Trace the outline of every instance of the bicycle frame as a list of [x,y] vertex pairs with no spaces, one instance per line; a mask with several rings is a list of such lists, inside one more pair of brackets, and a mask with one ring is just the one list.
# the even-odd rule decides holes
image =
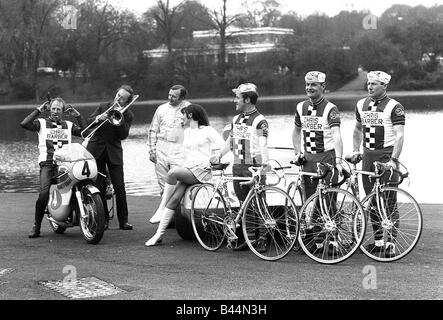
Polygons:
[[[218,182],[214,186],[214,191],[210,198],[211,199],[208,204],[208,208],[204,209],[207,210],[215,197],[217,193],[217,190],[221,192],[223,197],[228,198],[229,196],[227,188],[227,182],[236,180],[243,181],[248,181],[251,179],[247,177],[244,178],[240,177],[227,177],[222,169]],[[227,215],[231,220],[232,218],[235,225],[234,231],[230,229],[232,228],[227,228],[230,234],[228,237],[231,240],[236,240],[238,237],[234,234],[238,223],[241,217],[242,208],[244,203],[242,205],[236,217],[234,219],[233,210],[230,201],[226,201]],[[229,224],[224,221],[212,221],[218,223],[224,226]],[[248,195],[249,197],[249,192]]]
[[217,190],[221,192],[223,197],[228,198],[227,182],[232,181],[241,181],[245,182],[250,181],[251,187],[246,197],[235,216],[234,215],[234,211],[229,201],[225,202],[227,210],[227,217],[232,220],[233,226],[226,222],[225,220],[221,221],[213,221],[228,227],[227,230],[229,232],[228,239],[230,241],[237,240],[238,238],[235,233],[241,219],[245,211],[245,207],[248,202],[251,198],[255,196],[258,206],[258,213],[264,221],[270,220],[269,216],[269,212],[266,210],[267,206],[265,205],[260,205],[262,200],[259,196],[259,190],[264,187],[260,183],[260,178],[261,174],[259,172],[251,178],[249,177],[227,177],[222,169],[219,181],[214,185],[214,191],[210,198],[209,205],[215,197],[217,193]]
[[377,212],[380,213],[383,223],[388,223],[389,221],[386,211],[384,201],[381,201],[383,188],[384,184],[380,182],[381,177],[379,173],[377,163],[379,162],[374,162],[375,172],[365,171],[361,170],[357,170],[356,165],[357,164],[353,164],[353,168],[351,168],[351,179],[352,181],[350,185],[351,190],[354,195],[357,199],[360,199],[359,194],[359,190],[358,175],[366,175],[370,178],[375,178],[375,182],[373,187],[370,193],[364,197],[361,201],[363,204],[374,191],[375,193],[377,209]]
[[[323,178],[319,180],[316,191],[317,192],[319,196],[320,206],[320,212],[322,217],[327,223],[331,223],[333,221],[332,220],[327,209],[327,201],[324,197],[324,192],[328,187],[325,182],[325,178]],[[308,175],[316,177],[318,175],[310,173]]]

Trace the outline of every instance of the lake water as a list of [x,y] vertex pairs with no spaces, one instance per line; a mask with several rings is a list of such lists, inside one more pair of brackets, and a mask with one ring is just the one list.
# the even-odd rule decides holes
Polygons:
[[[443,129],[443,108],[433,107],[418,111],[415,104],[412,110],[408,110],[408,104],[401,101],[407,109],[407,121],[405,129],[405,141],[403,150],[400,160],[408,167],[410,174],[410,181],[403,182],[402,187],[412,193],[420,203],[443,203],[441,183],[443,176],[441,164],[443,153],[442,149]],[[0,192],[36,192],[38,188],[38,163],[37,134],[22,129],[19,124],[24,117],[31,112],[31,109],[0,110]],[[123,142],[125,170],[125,177],[128,195],[158,195],[159,191],[154,171],[154,166],[149,160],[147,145],[147,135],[150,121],[155,110],[155,106],[142,106],[138,105],[133,107],[136,119],[131,129],[129,138]],[[262,112],[268,120],[270,125],[269,147],[290,147],[293,124],[293,116],[291,111],[295,105],[293,101],[280,101],[267,104],[266,108],[262,107]],[[235,113],[233,103],[219,103],[217,104],[206,104],[212,126],[220,132]],[[341,128],[344,146],[344,154],[352,153],[352,135],[354,123],[354,114],[349,107],[341,111],[342,121]],[[270,157],[287,165],[293,153],[292,151],[270,149]],[[82,107],[78,110],[86,117],[92,111],[93,107]]]

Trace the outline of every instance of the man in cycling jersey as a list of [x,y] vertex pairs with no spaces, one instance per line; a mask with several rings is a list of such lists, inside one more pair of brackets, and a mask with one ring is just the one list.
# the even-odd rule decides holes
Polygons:
[[[233,176],[250,177],[252,173],[247,169],[252,166],[259,167],[267,164],[269,158],[267,144],[267,140],[269,132],[269,126],[267,121],[263,115],[257,110],[256,105],[258,98],[257,87],[251,83],[240,84],[238,88],[232,90],[235,95],[234,101],[236,108],[240,113],[233,118],[230,134],[226,141],[225,146],[218,156],[220,158],[232,149],[234,155]],[[248,192],[248,188],[241,188],[238,181],[234,181],[234,189],[237,196],[240,201],[244,201]]]
[[[219,162],[221,157],[232,150],[234,157],[234,162],[232,171],[234,176],[239,177],[251,177],[252,175],[248,169],[251,167],[263,167],[266,171],[269,157],[267,145],[269,130],[269,126],[267,121],[263,115],[257,110],[256,105],[258,98],[258,91],[256,85],[249,83],[239,84],[237,88],[232,90],[235,95],[234,102],[236,106],[236,111],[241,112],[233,118],[230,128],[230,133],[225,143],[224,147],[219,154],[211,158],[211,163],[215,163]],[[242,203],[245,200],[250,188],[245,187],[241,187],[239,181],[234,181],[234,190],[237,197]]]
[[[387,86],[390,82],[391,76],[383,71],[372,71],[367,74],[368,83],[367,81],[368,97],[358,100],[355,112],[356,121],[353,136],[353,157],[358,156],[363,141],[363,157],[362,170],[367,171],[374,171],[373,161],[383,162],[394,168],[398,168],[398,159],[402,151],[404,139],[405,113],[404,107],[397,101],[387,96]],[[375,242],[367,248],[373,252],[380,252],[385,248],[385,256],[390,257],[395,256],[395,246],[392,240],[396,238],[395,226],[391,235],[387,237],[386,248],[383,238],[383,232],[379,222],[378,215],[372,210],[370,210],[371,218],[373,222],[374,236]],[[368,176],[364,175],[362,177],[363,184],[366,194],[370,193],[373,187],[375,181],[371,181]],[[388,200],[389,206],[394,208],[391,213],[394,220],[398,219],[398,212],[396,209],[396,200],[394,196],[392,199]]]
[[[295,122],[292,138],[295,155],[295,162],[300,162],[302,158],[305,159],[303,170],[307,172],[317,172],[317,163],[321,162],[330,164],[337,167],[341,171],[341,161],[336,162],[336,157],[342,158],[343,146],[340,128],[340,115],[337,106],[325,99],[324,94],[326,86],[326,75],[318,71],[312,71],[305,74],[306,91],[308,99],[297,104],[295,112],[294,124]],[[309,176],[304,176],[303,179],[306,199],[316,192],[318,181],[312,181]],[[312,251],[323,249],[323,238],[317,233],[321,232],[317,226],[312,231],[315,236],[315,246],[311,247]],[[303,140],[304,153],[302,153],[301,145]],[[338,175],[334,175],[333,181],[336,181]],[[337,243],[330,241],[335,245]]]

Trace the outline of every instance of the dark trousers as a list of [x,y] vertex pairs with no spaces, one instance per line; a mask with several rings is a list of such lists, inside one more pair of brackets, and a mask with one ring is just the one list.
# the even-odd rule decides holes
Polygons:
[[[369,150],[364,147],[362,166],[362,170],[373,172],[375,169],[373,164],[375,160],[386,164],[390,160],[393,150],[393,146],[379,150]],[[388,238],[389,241],[396,237],[396,229],[399,223],[397,205],[397,194],[384,192],[387,199],[384,199],[386,211],[388,218],[393,219],[396,228],[393,228],[392,233]],[[369,206],[369,212],[374,233],[374,240],[381,240],[383,237],[383,231],[381,225],[381,220],[377,210],[377,205],[374,197]],[[366,195],[371,192],[375,182],[374,178],[371,181],[367,175],[363,175],[362,178],[363,185]],[[385,176],[381,179],[381,183],[387,182],[390,176]]]
[[[108,168],[109,173],[111,182],[112,182],[116,197],[117,216],[120,224],[121,225],[128,222],[128,210],[124,178],[123,165],[119,165],[113,164],[110,161],[106,151],[97,159],[96,159],[98,171],[106,176],[106,168]],[[106,196],[107,178],[99,174],[96,181],[96,186],[100,191],[101,196],[105,211],[107,222],[109,219],[109,214],[106,200]]]
[[[256,167],[256,165],[238,164],[234,164],[232,171],[234,177],[252,177],[252,173],[247,169],[250,167]],[[240,186],[240,182],[246,182],[244,181],[234,180],[233,183],[235,193],[237,197],[241,202],[245,201],[251,187],[245,186]],[[239,239],[237,244],[244,243],[244,236],[241,228],[237,228],[236,233]],[[247,232],[254,232],[257,239],[260,237],[260,231],[258,227],[255,231],[250,230]],[[265,182],[265,178],[264,174],[261,178],[261,183],[264,184]],[[255,217],[257,225],[259,225],[258,217]]]
[[[303,171],[317,173],[317,163],[321,162],[322,163],[328,163],[335,166],[336,164],[336,157],[335,150],[332,150],[320,153],[313,154],[306,152],[304,153],[306,160],[305,164],[303,166]],[[303,180],[305,191],[306,199],[308,199],[311,195],[315,193],[318,184],[318,180],[311,181],[311,177],[307,176],[303,176]],[[336,173],[333,178],[333,182],[337,182],[338,177]],[[332,178],[330,173],[327,177],[327,180]]]
[[51,179],[56,176],[57,172],[57,165],[52,162],[42,162],[38,165],[40,166],[40,187],[39,196],[36,202],[35,207],[35,225],[40,226],[44,216],[45,210],[47,206],[49,197],[49,191],[51,183]]
[[[334,149],[325,152],[313,154],[306,152],[304,153],[306,160],[305,164],[303,166],[303,171],[317,173],[317,163],[327,163],[336,166],[336,154]],[[313,205],[311,219],[314,224],[313,230],[308,230],[308,234],[312,232],[315,236],[315,242],[321,243],[324,239],[324,234],[321,233],[322,229],[321,225],[325,224],[322,221],[320,204],[317,198]],[[304,191],[307,199],[317,191],[318,180],[311,180],[311,176],[303,176]],[[327,210],[333,210],[329,213],[331,218],[335,217],[336,211],[336,196],[330,198],[330,194],[324,194]],[[326,181],[338,182],[338,175],[336,172],[333,177],[331,172],[326,177]]]

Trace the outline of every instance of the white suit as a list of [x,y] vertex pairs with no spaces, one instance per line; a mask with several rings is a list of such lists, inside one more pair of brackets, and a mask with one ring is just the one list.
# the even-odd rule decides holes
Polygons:
[[157,159],[155,168],[159,185],[163,192],[166,176],[170,169],[178,166],[182,166],[184,161],[183,144],[183,128],[181,124],[181,118],[182,116],[181,109],[191,104],[186,99],[177,106],[172,106],[168,103],[163,104],[158,107],[153,117],[149,131],[148,145],[150,154],[155,152]]

